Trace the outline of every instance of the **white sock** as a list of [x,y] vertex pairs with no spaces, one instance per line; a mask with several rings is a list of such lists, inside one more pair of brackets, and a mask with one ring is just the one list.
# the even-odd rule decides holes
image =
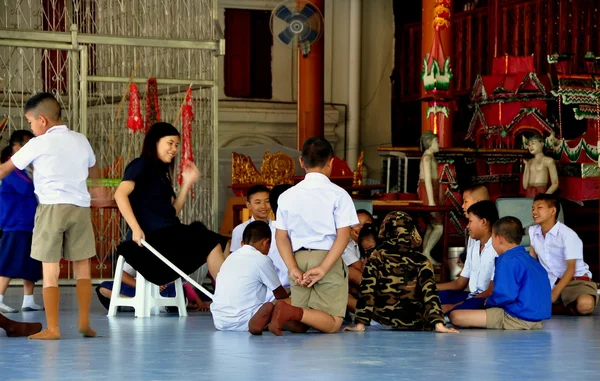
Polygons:
[[22,308],[27,307],[38,308],[39,306],[35,304],[34,298],[33,294],[31,295],[24,295],[23,301]]

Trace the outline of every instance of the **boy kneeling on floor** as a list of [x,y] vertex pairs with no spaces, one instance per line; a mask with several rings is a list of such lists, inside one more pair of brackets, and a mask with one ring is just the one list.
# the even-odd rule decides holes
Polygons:
[[449,315],[453,325],[460,327],[472,327],[494,329],[521,330],[542,329],[542,320],[551,319],[551,291],[546,272],[539,262],[529,255],[525,249],[520,244],[523,233],[523,226],[517,218],[509,216],[500,219],[493,225],[492,244],[498,255],[495,266],[494,285],[494,290],[485,303],[486,310],[455,310]]
[[229,255],[221,267],[216,280],[216,289],[211,307],[215,328],[219,330],[238,331],[248,331],[256,335],[261,335],[263,330],[269,324],[274,306],[273,302],[265,303],[267,294],[272,292],[277,300],[285,299],[289,296],[281,285],[272,260],[267,256],[271,245],[272,231],[268,224],[262,221],[253,221],[246,226],[243,232],[243,246]]

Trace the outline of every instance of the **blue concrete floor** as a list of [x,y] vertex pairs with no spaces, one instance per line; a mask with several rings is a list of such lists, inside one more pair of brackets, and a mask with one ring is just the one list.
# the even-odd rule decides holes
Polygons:
[[[286,333],[284,337],[276,337],[267,332],[262,337],[253,337],[249,334],[215,331],[210,313],[192,313],[186,318],[179,318],[177,314],[164,314],[144,319],[135,319],[132,313],[124,313],[109,320],[100,304],[94,299],[92,311],[92,326],[99,334],[98,338],[84,339],[76,331],[76,302],[73,288],[62,287],[61,322],[62,340],[50,342],[32,341],[25,338],[7,338],[0,331],[0,380],[111,380],[188,380],[279,380],[290,379],[313,380],[368,380],[374,376],[405,380],[420,379],[501,380],[600,380],[600,314],[598,309],[592,317],[554,317],[540,332],[510,332],[463,329],[459,335],[445,335],[428,332],[397,332],[380,330],[363,333],[346,332],[330,335],[314,333],[302,334]],[[11,319],[45,322],[44,312],[8,314]],[[22,289],[10,288],[4,301],[15,307],[20,307]],[[41,302],[40,290],[36,288],[36,299]]]

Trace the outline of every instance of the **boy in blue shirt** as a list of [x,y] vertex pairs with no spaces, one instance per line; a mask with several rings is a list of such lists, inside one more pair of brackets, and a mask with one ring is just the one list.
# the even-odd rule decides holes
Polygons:
[[498,220],[493,226],[492,244],[499,257],[496,259],[493,294],[486,301],[486,310],[469,310],[453,311],[452,316],[452,324],[459,327],[472,327],[494,329],[529,330],[542,328],[542,320],[551,319],[551,292],[546,272],[539,262],[532,258],[523,247],[519,246],[523,233],[523,227],[520,221],[514,217],[508,216]]

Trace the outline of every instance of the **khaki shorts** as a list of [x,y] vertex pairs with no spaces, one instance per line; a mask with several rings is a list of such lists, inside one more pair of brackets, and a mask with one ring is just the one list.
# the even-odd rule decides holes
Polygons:
[[42,262],[53,263],[58,263],[62,257],[69,261],[75,261],[87,259],[95,256],[95,238],[92,225],[90,208],[81,207],[69,204],[59,204],[47,205],[39,204],[36,211],[32,243],[31,257]]
[[[344,317],[346,312],[348,297],[348,270],[340,257],[335,263],[326,275],[318,282],[311,287],[300,286],[296,285],[294,280],[290,277],[291,293],[291,301],[293,306],[304,308],[308,308],[325,312],[333,316]],[[321,264],[328,252],[320,250],[301,250],[295,253],[295,258],[299,268],[304,272]]]
[[536,322],[530,322],[516,318],[508,314],[501,308],[488,308],[486,311],[486,328],[489,329],[520,330],[526,330],[541,329],[543,325],[542,321]]
[[594,297],[598,305],[597,284],[594,282],[582,280],[572,280],[562,291],[560,295],[560,299],[559,303],[562,302],[565,307],[574,302],[576,302],[577,298],[581,295],[589,295]]

